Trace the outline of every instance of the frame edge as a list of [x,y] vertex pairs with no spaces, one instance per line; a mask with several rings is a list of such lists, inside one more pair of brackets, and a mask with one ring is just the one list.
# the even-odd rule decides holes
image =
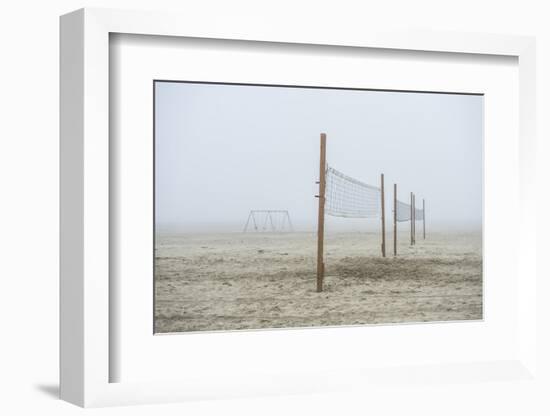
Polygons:
[[60,213],[59,223],[60,243],[60,294],[60,348],[59,355],[60,398],[69,402],[80,406],[84,406],[84,273],[84,197],[83,193],[84,169],[84,33],[84,13],[82,9],[65,15],[60,18],[60,86],[59,94],[60,102],[60,143],[59,154],[60,162],[59,195]]

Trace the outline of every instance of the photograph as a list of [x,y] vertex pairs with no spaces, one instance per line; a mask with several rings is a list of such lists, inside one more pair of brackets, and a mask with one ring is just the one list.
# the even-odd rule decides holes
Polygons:
[[154,80],[154,153],[154,333],[306,328],[483,320],[483,201],[484,95],[431,91],[401,91],[319,86],[244,84],[179,80]]

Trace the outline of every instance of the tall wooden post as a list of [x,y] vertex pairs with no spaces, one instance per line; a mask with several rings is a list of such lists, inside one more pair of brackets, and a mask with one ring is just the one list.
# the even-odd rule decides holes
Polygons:
[[413,194],[411,191],[410,196],[410,245],[412,245],[414,244],[413,237],[413,226],[414,222],[413,205]]
[[424,241],[426,237],[425,218],[426,214],[425,209],[425,201],[423,198],[422,202],[423,210],[423,237]]
[[382,235],[382,242],[381,247],[382,253],[382,257],[386,257],[386,239],[385,216],[385,202],[384,179],[384,175],[382,172],[381,177],[381,219],[382,225],[381,229]]
[[324,231],[325,209],[325,199],[326,177],[326,134],[321,132],[320,139],[320,158],[319,181],[319,195],[317,196],[319,200],[318,211],[318,236],[317,259],[317,292],[323,292],[324,266]]
[[397,254],[397,184],[394,184],[394,191],[393,212],[393,246],[394,256],[398,255]]

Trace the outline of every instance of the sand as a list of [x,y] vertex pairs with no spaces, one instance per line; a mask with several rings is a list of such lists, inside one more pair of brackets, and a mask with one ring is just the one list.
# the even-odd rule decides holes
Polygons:
[[329,326],[482,319],[482,262],[480,233],[431,233],[425,241],[417,235],[417,245],[410,247],[407,233],[399,233],[398,257],[393,257],[393,243],[388,233],[388,257],[381,258],[379,234],[371,233],[339,233],[326,235],[326,266],[325,291],[316,293],[316,235],[312,233],[229,233],[225,234],[157,234],[155,274],[155,317],[156,333],[318,326]]

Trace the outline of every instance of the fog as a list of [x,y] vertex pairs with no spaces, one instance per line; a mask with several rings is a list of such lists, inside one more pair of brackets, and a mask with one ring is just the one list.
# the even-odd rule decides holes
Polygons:
[[[426,200],[426,225],[428,230],[450,228],[464,229],[479,228],[482,222],[483,96],[469,95],[342,90],[157,82],[155,86],[155,206],[156,226],[159,231],[195,232],[242,231],[251,209],[287,209],[296,230],[314,230],[317,217],[317,185],[319,165],[319,134],[327,133],[327,163],[344,173],[366,183],[379,186],[381,173],[385,174],[387,227],[391,226],[393,183],[398,183],[398,199],[407,203],[411,191],[416,194],[417,208]],[[331,218],[327,218],[327,230],[350,228],[359,230],[379,229],[379,221]]]

